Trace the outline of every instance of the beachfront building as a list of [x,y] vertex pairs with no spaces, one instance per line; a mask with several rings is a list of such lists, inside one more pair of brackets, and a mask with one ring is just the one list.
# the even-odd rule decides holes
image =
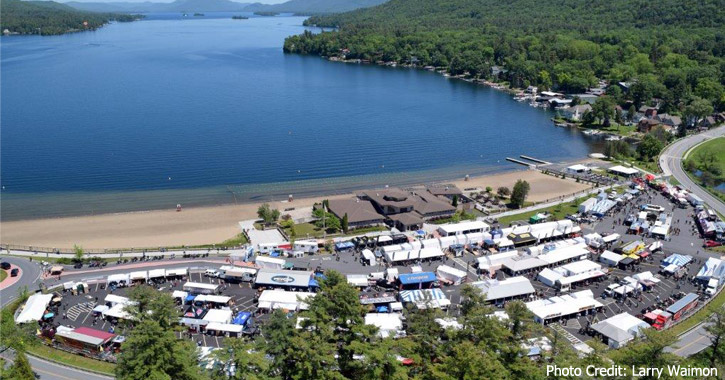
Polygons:
[[348,225],[350,229],[384,225],[384,217],[377,212],[370,201],[358,199],[333,199],[328,201],[329,211],[342,220],[346,214],[348,218]]
[[439,197],[444,197],[451,201],[456,197],[460,200],[462,199],[463,195],[462,191],[455,185],[451,184],[445,184],[443,185],[430,185],[426,187],[427,191],[433,195]]
[[420,229],[425,221],[450,217],[454,214],[456,210],[451,204],[424,190],[420,192],[410,192],[395,188],[389,188],[387,189],[365,191],[359,196],[362,200],[371,202],[377,212],[387,218],[393,226],[402,231]]

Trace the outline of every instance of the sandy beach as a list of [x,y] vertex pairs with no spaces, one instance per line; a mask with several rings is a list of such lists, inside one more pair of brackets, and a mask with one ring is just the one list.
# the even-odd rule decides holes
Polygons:
[[[53,248],[68,248],[76,244],[88,249],[121,248],[149,248],[163,246],[197,245],[219,243],[239,233],[238,221],[255,218],[259,204],[235,204],[209,207],[187,208],[180,212],[173,210],[157,210],[141,212],[4,222],[0,224],[0,241],[4,244],[14,244]],[[527,171],[516,171],[481,177],[473,177],[466,181],[462,179],[448,182],[456,184],[460,189],[477,187],[483,189],[488,185],[494,189],[502,186],[512,187],[517,179],[524,179],[532,185],[528,201],[543,201],[584,190],[589,186],[570,180],[564,180],[540,173],[534,170]],[[295,200],[291,203],[286,202],[272,202],[271,207],[281,210],[293,207],[297,209],[308,207],[325,198],[331,199],[352,197],[352,194],[327,197],[323,196]]]

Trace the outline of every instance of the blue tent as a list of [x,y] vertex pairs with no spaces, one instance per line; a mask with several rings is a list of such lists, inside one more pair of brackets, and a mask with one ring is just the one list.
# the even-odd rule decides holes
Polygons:
[[418,273],[402,274],[397,277],[402,285],[406,285],[419,284],[436,281],[436,277],[434,273],[430,272],[422,272]]
[[245,325],[251,317],[251,313],[249,312],[239,312],[235,318],[233,319],[232,324],[241,325]]
[[342,251],[348,249],[352,249],[356,246],[352,242],[348,241],[349,242],[340,242],[335,244],[335,249],[338,251]]
[[194,295],[187,295],[186,300],[185,298],[185,302],[190,302],[194,301],[194,300],[196,296]]
[[378,306],[376,309],[377,312],[380,313],[387,313],[389,312],[389,308],[386,306]]
[[314,279],[310,279],[309,283],[309,287],[319,287],[319,283]]
[[278,251],[274,251],[269,254],[270,257],[279,257],[280,253]]

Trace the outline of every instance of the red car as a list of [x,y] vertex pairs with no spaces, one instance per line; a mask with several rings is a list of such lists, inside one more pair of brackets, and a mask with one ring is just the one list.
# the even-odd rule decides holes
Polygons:
[[721,242],[710,240],[706,240],[705,243],[705,247],[711,248],[714,247],[718,247],[723,245],[723,243]]

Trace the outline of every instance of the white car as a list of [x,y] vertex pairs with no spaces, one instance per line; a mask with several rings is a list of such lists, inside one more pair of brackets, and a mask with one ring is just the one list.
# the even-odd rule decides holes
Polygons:
[[205,272],[205,276],[212,277],[216,278],[220,276],[220,272],[217,270],[211,269],[207,269]]

